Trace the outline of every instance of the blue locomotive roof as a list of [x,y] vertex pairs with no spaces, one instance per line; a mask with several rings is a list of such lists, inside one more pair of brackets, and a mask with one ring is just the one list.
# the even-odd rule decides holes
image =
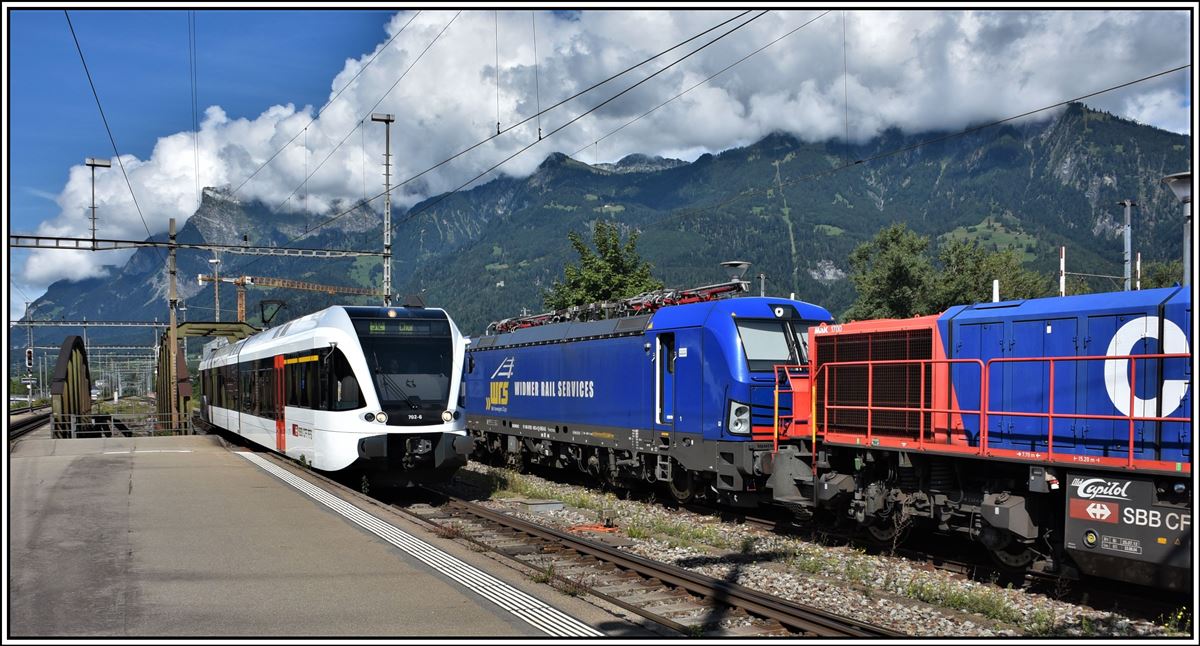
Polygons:
[[1055,314],[1074,315],[1083,312],[1093,315],[1154,308],[1169,302],[1185,302],[1190,300],[1190,294],[1186,288],[1171,287],[1125,292],[1115,292],[984,303],[952,307],[944,312],[940,319],[943,323],[951,321],[958,323],[1015,318],[1042,318]]
[[[780,318],[792,318],[813,321],[828,321],[833,319],[825,308],[801,301],[790,300],[785,298],[747,297],[726,299],[662,308],[654,314],[650,328],[657,329],[692,327],[701,326],[713,314],[741,318],[769,319]],[[783,308],[782,315],[776,315],[776,307]]]
[[[479,350],[641,334],[648,329],[656,330],[702,326],[712,314],[744,318],[769,319],[780,318],[813,321],[828,321],[832,318],[826,309],[809,303],[781,298],[742,297],[663,307],[652,314],[587,322],[564,322],[524,328],[501,334],[484,336],[473,340],[469,350]],[[782,314],[775,314],[778,307]]]

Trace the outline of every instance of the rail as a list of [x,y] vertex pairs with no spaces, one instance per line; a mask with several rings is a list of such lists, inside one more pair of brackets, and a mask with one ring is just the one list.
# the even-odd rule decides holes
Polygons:
[[51,417],[51,412],[47,412],[25,417],[21,419],[10,420],[9,429],[9,440],[11,441],[23,436],[49,422]]
[[[882,627],[872,625],[799,604],[733,583],[702,575],[679,567],[646,559],[607,545],[507,515],[455,497],[449,496],[454,507],[484,521],[544,540],[614,567],[689,593],[710,603],[728,606],[782,625],[795,632],[824,637],[896,637],[900,634]],[[690,628],[636,604],[629,603],[595,590],[589,592],[661,624],[686,633]]]
[[[1190,423],[1190,418],[1137,414],[1138,361],[1191,359],[1188,353],[1156,353],[1150,354],[1068,356],[1060,357],[999,357],[988,359],[911,359],[828,362],[817,367],[810,378],[810,393],[814,409],[819,401],[823,414],[820,424],[821,435],[825,440],[861,437],[870,445],[898,446],[926,451],[932,446],[938,450],[992,457],[1009,457],[1046,462],[1088,463],[1130,469],[1146,468],[1190,473],[1190,463],[1171,460],[1136,459],[1136,423],[1159,422]],[[1129,370],[1128,413],[1116,415],[1055,410],[1055,394],[1058,386],[1056,366],[1061,363],[1089,361],[1128,362]],[[1100,420],[1129,423],[1129,431],[1125,457],[1117,458],[1054,451],[1054,422],[1062,419]],[[1046,407],[1044,411],[996,409],[991,399],[993,367],[997,364],[1048,363]],[[926,392],[927,372],[939,365],[954,366],[959,364],[976,365],[980,370],[978,408],[965,408],[955,405],[939,406],[925,405],[926,398],[936,393],[937,379],[934,384],[935,393]],[[993,446],[988,421],[994,417],[1019,417],[1047,419],[1045,439],[1046,450],[1017,450]],[[876,405],[875,379],[877,366],[920,365],[918,406]],[[973,446],[957,446],[949,443],[926,441],[927,429],[936,431],[931,417],[929,429],[925,425],[926,415],[968,417],[977,416],[979,420],[978,442]],[[830,374],[838,368],[866,367],[866,398],[863,404],[830,403]],[[908,438],[880,437],[875,424],[877,412],[915,413],[920,417],[914,447],[910,447]],[[831,411],[859,411],[865,414],[865,434],[839,433],[836,424],[830,429]],[[952,379],[946,379],[945,392],[952,398],[961,393],[951,386]],[[814,415],[811,422],[815,438],[818,421]],[[779,417],[776,403],[776,434],[778,438]],[[778,402],[779,384],[777,379],[776,398]]]

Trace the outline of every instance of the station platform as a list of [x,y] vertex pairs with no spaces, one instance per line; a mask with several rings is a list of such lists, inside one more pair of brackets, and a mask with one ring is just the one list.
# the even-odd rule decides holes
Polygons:
[[146,636],[185,637],[307,636],[320,637],[502,637],[643,636],[645,630],[579,599],[567,597],[450,540],[438,538],[403,517],[344,494],[304,491],[320,484],[299,470],[272,472],[263,456],[225,445],[215,436],[20,440],[9,446],[9,638]]

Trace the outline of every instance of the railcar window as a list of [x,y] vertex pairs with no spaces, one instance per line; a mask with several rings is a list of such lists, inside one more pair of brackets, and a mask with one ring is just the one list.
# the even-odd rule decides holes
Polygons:
[[786,364],[807,364],[807,348],[797,336],[794,326],[790,321],[778,320],[743,320],[736,321],[737,327],[749,368],[753,371],[771,370],[775,365]]
[[250,364],[240,364],[238,367],[238,372],[241,389],[240,390],[240,400],[239,410],[244,413],[254,413],[253,371]]
[[332,393],[331,399],[332,403],[331,410],[351,410],[366,406],[361,389],[349,363],[341,351],[335,349],[329,358],[329,368]]

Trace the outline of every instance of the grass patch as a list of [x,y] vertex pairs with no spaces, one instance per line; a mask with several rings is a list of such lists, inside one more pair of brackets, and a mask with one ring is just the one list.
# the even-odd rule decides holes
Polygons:
[[481,480],[479,484],[492,496],[498,498],[516,498],[520,497],[559,500],[572,507],[598,511],[611,507],[615,496],[585,492],[574,492],[562,493],[549,486],[541,484],[512,470],[489,467],[486,473],[475,473]]
[[382,266],[379,258],[373,257],[358,257],[353,260],[349,272],[350,281],[353,285],[362,286],[368,286],[372,284],[372,272],[376,270],[382,272]]
[[1182,606],[1174,612],[1159,619],[1159,623],[1165,627],[1170,634],[1175,635],[1190,635],[1192,631],[1192,614],[1189,608],[1185,606]]
[[571,212],[578,209],[579,207],[575,205],[566,205],[558,203],[556,201],[552,201],[544,205],[544,208],[550,209],[563,210],[561,211]]
[[1013,218],[989,216],[978,224],[966,227],[959,227],[941,236],[941,239],[975,241],[985,248],[990,250],[994,244],[996,250],[1015,249],[1024,263],[1036,259],[1035,253],[1026,250],[1031,247],[1036,249],[1037,241],[1035,237],[1020,230],[1019,226]]
[[722,527],[708,524],[699,524],[661,518],[635,520],[624,528],[626,533],[630,538],[645,538],[660,537],[672,546],[679,547],[692,546],[698,544],[727,549],[738,549],[742,547],[742,540],[729,537]]
[[988,618],[1012,624],[1019,624],[1023,622],[1024,616],[1010,604],[1003,594],[989,590],[963,590],[951,585],[915,580],[902,587],[901,592],[904,596],[935,605],[978,614]]
[[821,234],[832,237],[837,237],[844,234],[845,230],[839,227],[831,225],[820,224],[813,227],[814,231]]

